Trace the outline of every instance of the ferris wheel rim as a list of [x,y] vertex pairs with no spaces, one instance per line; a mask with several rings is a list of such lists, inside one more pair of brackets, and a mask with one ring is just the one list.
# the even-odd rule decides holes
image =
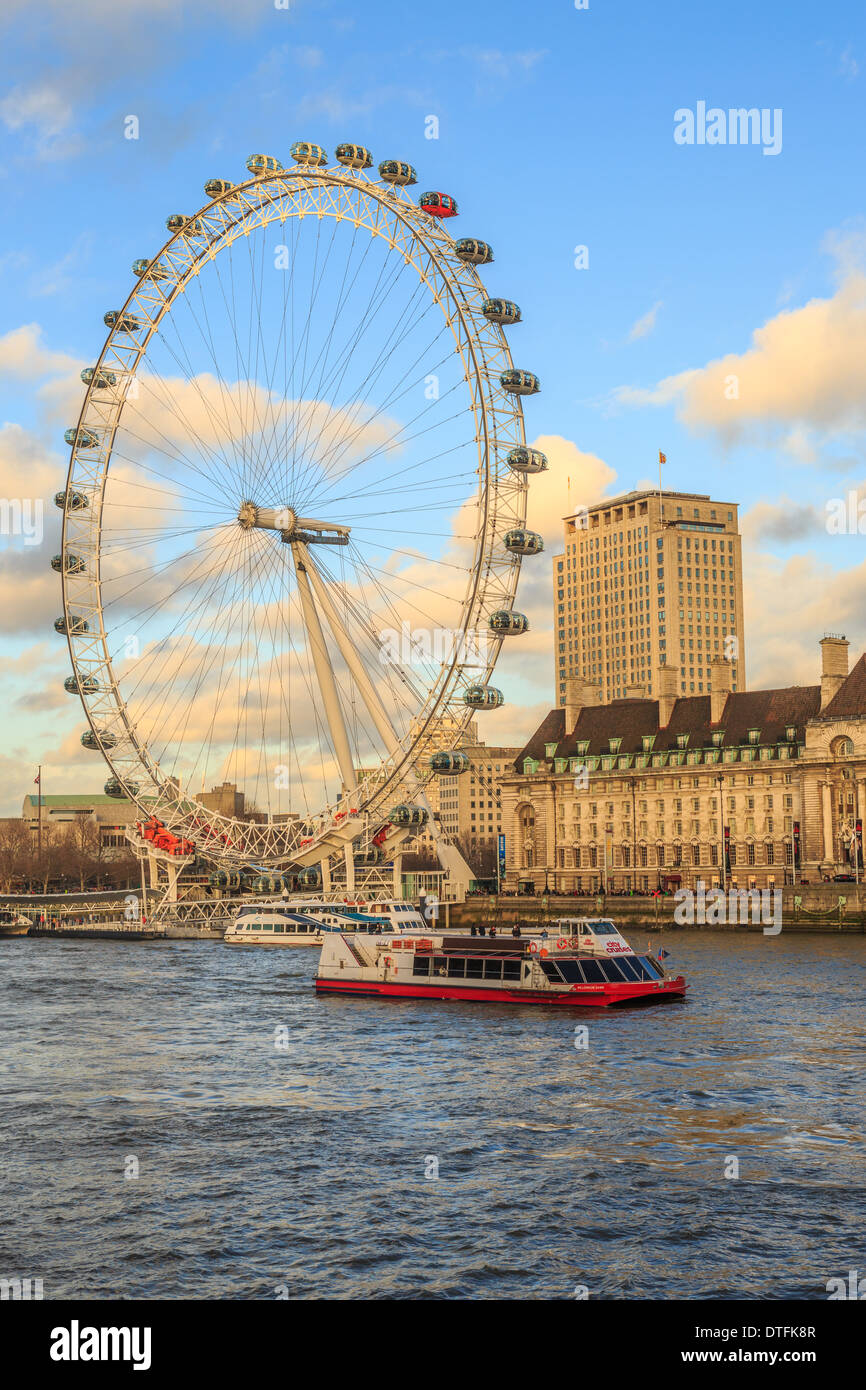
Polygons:
[[[70,499],[80,481],[78,434],[87,427],[100,372],[116,358],[134,361],[127,374],[130,381],[146,358],[152,336],[203,265],[238,237],[250,234],[240,226],[249,217],[272,211],[255,225],[264,227],[277,220],[276,195],[268,189],[291,184],[306,191],[338,188],[373,199],[403,226],[411,244],[419,244],[434,264],[465,334],[466,348],[472,359],[478,396],[470,389],[470,410],[481,426],[475,439],[480,459],[478,503],[483,500],[483,519],[478,527],[468,593],[463,600],[463,632],[469,628],[474,612],[480,612],[490,579],[492,549],[495,542],[499,489],[489,487],[498,462],[497,443],[491,439],[490,425],[497,417],[490,387],[495,375],[455,272],[453,244],[418,206],[361,174],[351,175],[344,169],[298,167],[251,179],[213,198],[187,220],[199,223],[214,210],[255,193],[255,204],[230,220],[216,239],[206,242],[178,273],[156,316],[149,318],[146,332],[132,353],[123,337],[122,321],[141,300],[142,286],[155,284],[148,272],[178,249],[191,250],[184,227],[175,232],[139,276],[108,333],[84,395],[67,474],[62,533],[62,554],[66,556],[70,524]],[[166,785],[168,780],[131,723],[113,665],[102,606],[101,550],[94,550],[95,569],[90,585],[98,600],[89,609],[98,615],[103,670],[110,674],[110,691],[136,765],[140,766],[156,791],[158,806],[163,794],[185,822],[196,812],[208,816],[210,822],[235,826],[237,821],[206,810],[195,796]],[[459,663],[455,654],[436,682],[425,703],[426,718],[414,737],[404,736],[404,755],[364,809],[374,811],[416,758],[431,727],[457,685]],[[61,570],[64,615],[70,659],[89,726],[98,741],[101,729],[92,694],[85,687],[90,668],[79,657],[82,636],[71,622],[75,577]],[[115,749],[99,747],[115,778],[144,814],[154,806],[131,781],[130,770]],[[100,523],[106,485],[114,453],[114,440],[127,399],[121,390],[110,426],[108,447],[97,467]],[[519,399],[504,400],[504,393],[498,409],[510,413],[513,437],[508,437],[506,446],[525,445],[523,414]],[[440,306],[455,342],[455,351],[465,360],[452,320],[427,278],[404,249],[404,268],[412,266]],[[513,602],[520,566],[520,555],[508,556],[506,584],[499,589],[509,607]],[[526,480],[510,478],[517,507],[510,521],[525,522]],[[490,681],[503,639],[494,635],[484,676],[477,671],[472,679]],[[459,269],[477,294],[487,294],[474,267],[463,263]],[[513,368],[509,346],[500,326],[497,333],[501,367]],[[384,236],[391,251],[398,250],[393,239],[377,228],[365,227],[374,236]],[[469,706],[462,713],[462,733],[475,714]],[[213,853],[223,859],[238,858],[233,848]],[[349,220],[332,207],[330,214],[338,221]],[[229,242],[227,230],[238,229]]]

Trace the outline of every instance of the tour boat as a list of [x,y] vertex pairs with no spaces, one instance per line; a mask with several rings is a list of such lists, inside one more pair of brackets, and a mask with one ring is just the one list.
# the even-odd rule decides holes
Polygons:
[[571,918],[554,921],[548,940],[511,935],[479,937],[443,934],[363,938],[335,932],[324,938],[315,984],[316,992],[376,996],[595,1007],[651,1002],[685,994],[686,983],[682,975],[672,979],[654,956],[635,953],[610,920]]
[[224,935],[224,941],[229,944],[288,946],[305,946],[320,945],[328,933],[370,933],[381,935],[395,931],[390,922],[384,915],[358,911],[342,903],[328,903],[318,900],[293,901],[287,898],[275,902],[240,906]]
[[33,925],[32,920],[24,915],[13,910],[2,909],[0,913],[0,937],[11,937],[26,936]]

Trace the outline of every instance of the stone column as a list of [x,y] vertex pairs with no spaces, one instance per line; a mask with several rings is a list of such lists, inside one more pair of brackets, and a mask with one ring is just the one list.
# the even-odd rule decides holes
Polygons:
[[826,781],[821,785],[822,801],[823,853],[823,860],[831,863],[835,861],[833,840],[832,797],[832,788],[830,782]]

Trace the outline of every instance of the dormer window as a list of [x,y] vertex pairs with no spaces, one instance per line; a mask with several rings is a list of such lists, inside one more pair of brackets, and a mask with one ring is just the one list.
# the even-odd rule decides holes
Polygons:
[[644,752],[649,752],[652,750],[656,735],[647,734],[642,736],[642,744]]
[[687,748],[689,735],[686,733],[681,733],[676,736],[676,740],[677,748],[683,749]]
[[796,738],[796,726],[788,725],[790,726],[786,726],[786,738],[788,742],[793,742]]
[[555,756],[557,747],[557,742],[547,742],[545,745],[545,754],[546,758],[552,758]]
[[760,739],[760,729],[755,728],[748,730],[748,742],[753,745],[758,744]]
[[612,753],[618,753],[621,743],[621,737],[611,737],[609,740],[609,751]]
[[576,747],[578,755],[582,757],[587,754],[589,747],[589,740],[582,740],[577,742]]

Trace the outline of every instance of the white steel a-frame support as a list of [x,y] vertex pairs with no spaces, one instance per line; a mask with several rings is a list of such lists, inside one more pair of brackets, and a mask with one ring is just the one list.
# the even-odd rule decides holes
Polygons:
[[[373,722],[389,753],[394,754],[399,748],[399,739],[393,724],[359,655],[344,629],[326,586],[304,542],[293,542],[296,568],[301,564],[330,627],[342,656],[355,681]],[[447,871],[453,887],[462,898],[468,889],[473,875],[471,869],[457,848],[445,840],[425,793],[418,785],[414,769],[408,768],[406,778],[419,804],[427,810],[429,828],[442,866]],[[395,859],[395,885],[399,882],[399,854]],[[395,886],[395,897],[400,895]]]

